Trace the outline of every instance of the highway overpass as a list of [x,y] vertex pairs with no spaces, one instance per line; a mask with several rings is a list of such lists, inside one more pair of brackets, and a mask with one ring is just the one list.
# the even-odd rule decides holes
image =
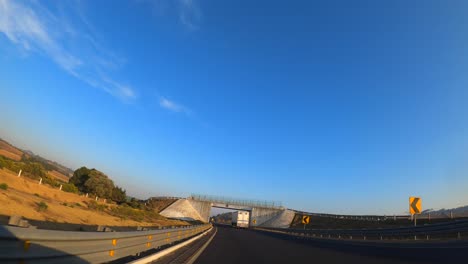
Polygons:
[[198,220],[207,223],[209,220],[211,208],[213,207],[249,211],[250,215],[249,225],[252,227],[270,227],[287,228],[291,223],[295,215],[295,211],[284,208],[279,202],[272,202],[234,199],[222,197],[203,195],[192,195],[187,198],[181,198],[177,200],[172,204],[163,210],[160,214],[166,217],[187,220]]

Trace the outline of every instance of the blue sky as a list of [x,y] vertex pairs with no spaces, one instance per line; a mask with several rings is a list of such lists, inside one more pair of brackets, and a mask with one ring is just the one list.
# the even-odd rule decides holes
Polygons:
[[390,214],[407,212],[409,195],[421,195],[424,208],[449,208],[468,204],[468,88],[468,22],[466,1],[275,1],[142,0],[126,1],[0,1],[0,136],[19,146],[60,162],[74,169],[84,165],[102,170],[133,195],[144,197],[156,195],[186,196],[192,193],[280,201],[287,207],[317,212],[358,214],[367,213]]

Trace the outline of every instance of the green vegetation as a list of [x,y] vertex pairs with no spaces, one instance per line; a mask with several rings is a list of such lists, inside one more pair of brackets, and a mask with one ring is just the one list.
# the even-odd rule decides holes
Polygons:
[[74,193],[78,193],[79,191],[77,187],[73,184],[69,183],[64,183],[62,187],[62,190],[66,192]]
[[119,187],[114,185],[113,181],[109,177],[103,173],[95,169],[89,169],[85,167],[81,167],[75,171],[73,175],[70,179],[70,183],[77,187],[77,189],[83,193],[88,193],[93,194],[101,198],[109,199],[119,204],[125,203],[127,198],[126,191]]
[[99,204],[95,201],[90,201],[86,203],[88,204],[87,205],[89,209],[97,211],[101,211],[101,212],[106,210],[109,207],[105,206],[107,205]]
[[146,210],[136,209],[132,208],[125,204],[123,204],[123,205],[112,208],[109,213],[115,216],[125,220],[128,219],[141,222],[142,221],[148,221],[148,222],[152,221],[156,219],[161,219],[162,217],[157,213],[153,210]]
[[45,162],[39,162],[34,158],[27,158],[24,154],[21,161],[17,161],[6,158],[7,157],[0,156],[0,168],[5,168],[17,173],[22,169],[22,175],[29,178],[37,180],[41,178],[43,179],[42,183],[56,187],[61,184],[53,178],[48,176],[47,173],[48,170],[45,168],[51,168],[50,165],[48,166],[44,164],[49,164]]
[[48,205],[44,202],[40,201],[42,202],[37,203],[37,211],[39,212],[46,211],[48,209]]
[[34,196],[39,197],[41,196],[37,193],[34,193]]
[[5,190],[9,189],[8,188],[8,185],[5,183],[1,183],[0,185],[0,189]]
[[121,188],[117,186],[114,188],[113,188],[111,196],[111,200],[112,200],[119,204],[125,203],[127,199],[126,192],[126,191]]
[[47,184],[53,187],[59,187],[61,183],[58,181],[48,176],[46,176],[41,179],[43,179],[42,183],[45,184]]

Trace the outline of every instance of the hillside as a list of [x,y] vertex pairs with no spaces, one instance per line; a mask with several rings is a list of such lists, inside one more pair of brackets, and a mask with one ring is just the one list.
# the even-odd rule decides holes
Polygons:
[[468,204],[467,206],[457,207],[459,208],[448,209],[444,209],[436,210],[430,209],[423,211],[423,215],[429,215],[434,218],[438,217],[442,218],[457,217],[468,217]]
[[4,140],[0,138],[0,155],[8,159],[19,162],[23,160],[27,160],[30,162],[36,162],[42,165],[47,172],[47,175],[63,182],[68,182],[69,178],[73,175],[73,170],[54,161],[49,160],[38,155],[36,155],[30,151],[22,150],[16,147]]
[[20,161],[23,154],[23,152],[17,148],[13,146],[7,142],[1,139],[0,140],[0,155],[16,161]]
[[[156,210],[135,209],[125,205],[121,206],[114,203],[105,202],[101,199],[96,202],[94,198],[62,191],[57,188],[52,187],[45,184],[38,184],[38,181],[24,177],[17,177],[17,174],[5,169],[0,169],[0,184],[8,184],[6,190],[0,188],[0,215],[7,216],[16,215],[20,215],[27,219],[47,221],[53,223],[64,223],[84,225],[132,226],[157,226],[188,225],[183,221],[166,219],[158,214]],[[155,207],[161,206],[155,201],[153,205]]]

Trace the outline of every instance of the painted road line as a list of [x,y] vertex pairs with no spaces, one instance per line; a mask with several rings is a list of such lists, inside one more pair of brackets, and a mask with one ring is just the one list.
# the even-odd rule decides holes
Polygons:
[[186,241],[169,248],[166,249],[159,252],[143,258],[127,263],[129,264],[143,264],[152,262],[161,258],[185,246],[199,239],[205,235],[213,229],[213,227],[210,228],[210,229],[199,235]]
[[186,264],[193,264],[203,252],[213,239],[215,236],[217,232],[217,228],[216,228],[214,233],[202,247],[190,258]]

